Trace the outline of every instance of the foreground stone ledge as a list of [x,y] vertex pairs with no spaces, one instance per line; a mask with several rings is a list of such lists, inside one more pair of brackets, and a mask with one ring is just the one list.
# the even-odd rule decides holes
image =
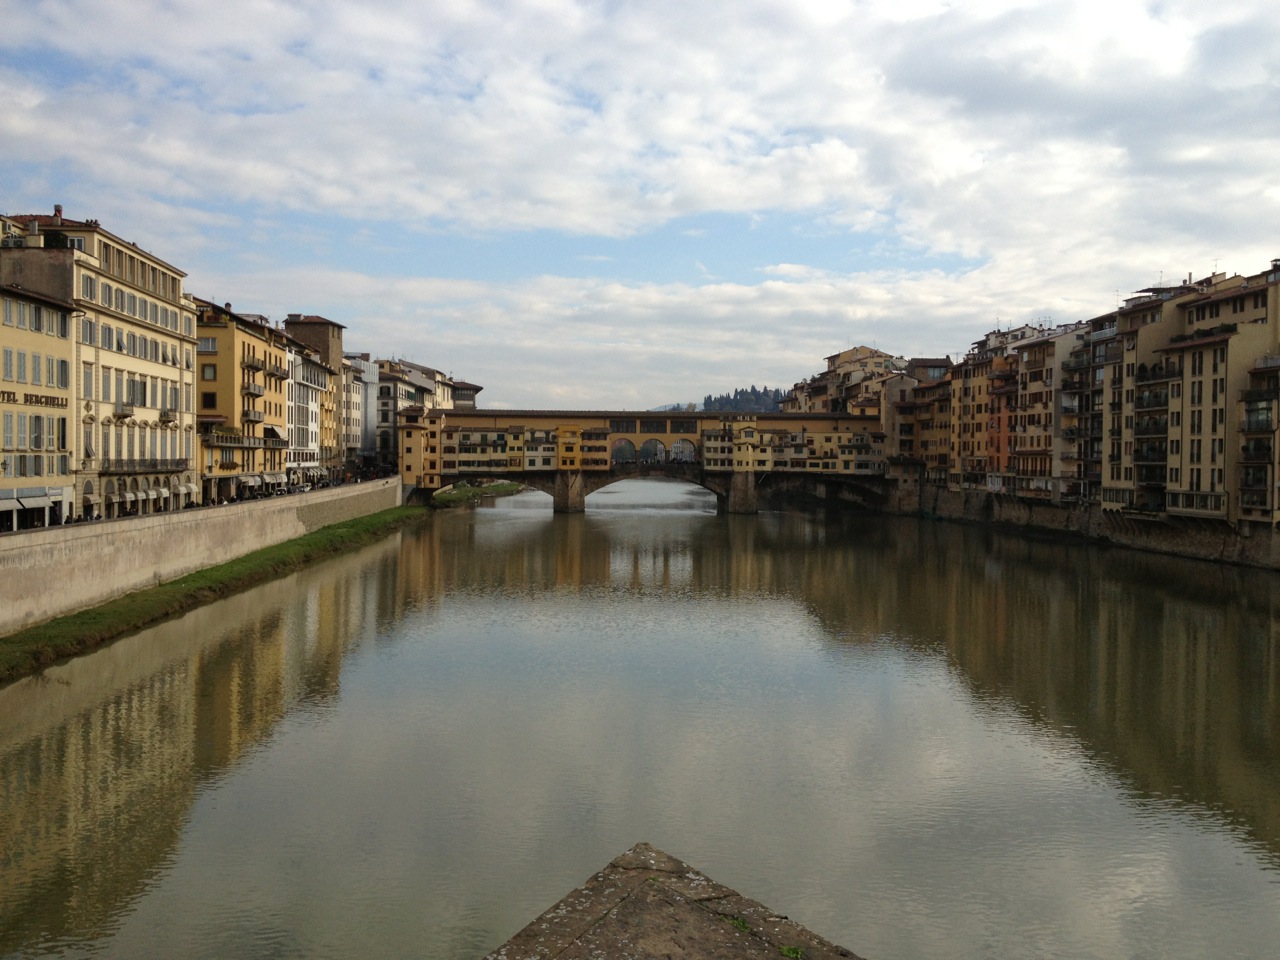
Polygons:
[[484,960],[523,960],[535,958],[642,960],[685,958],[692,960],[776,960],[780,957],[828,960],[857,957],[760,904],[718,884],[681,861],[648,844],[641,843],[627,851],[489,955]]

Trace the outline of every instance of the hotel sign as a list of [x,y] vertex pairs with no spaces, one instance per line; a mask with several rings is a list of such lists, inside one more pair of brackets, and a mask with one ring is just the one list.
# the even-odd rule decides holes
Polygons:
[[14,391],[0,391],[0,403],[9,403],[16,404],[20,402],[26,405],[59,408],[68,408],[68,398],[54,395],[46,395],[26,393],[22,394],[22,398],[19,402],[19,395]]

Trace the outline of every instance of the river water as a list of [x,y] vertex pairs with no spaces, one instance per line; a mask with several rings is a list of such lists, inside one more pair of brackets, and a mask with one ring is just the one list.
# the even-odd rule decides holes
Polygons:
[[856,514],[717,517],[708,494],[677,482],[629,481],[591,495],[585,516],[553,516],[548,496],[527,493],[480,509],[439,514],[425,527],[207,607],[0,691],[0,955],[17,957],[480,958],[634,842],[647,841],[871,960],[1052,957],[1273,958],[1280,953],[1280,641],[1276,575],[1092,547],[1011,537],[972,527]]

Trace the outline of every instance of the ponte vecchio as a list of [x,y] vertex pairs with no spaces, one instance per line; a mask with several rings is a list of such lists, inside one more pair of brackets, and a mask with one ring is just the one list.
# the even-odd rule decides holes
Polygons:
[[758,510],[758,494],[774,480],[799,477],[870,482],[885,480],[884,436],[878,418],[846,414],[810,414],[647,411],[452,410],[411,407],[403,411],[397,425],[404,485],[429,495],[460,480],[509,479],[552,494],[556,513],[583,512],[587,495],[617,480],[646,476],[666,476],[688,480],[714,492],[723,511],[750,514]]

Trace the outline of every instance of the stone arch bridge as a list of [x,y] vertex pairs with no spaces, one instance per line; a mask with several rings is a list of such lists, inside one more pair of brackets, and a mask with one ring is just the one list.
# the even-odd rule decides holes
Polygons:
[[713,492],[724,512],[756,513],[761,498],[783,492],[810,493],[878,506],[885,504],[897,482],[887,475],[883,440],[878,419],[846,414],[755,414],[690,412],[546,411],[490,411],[411,408],[403,413],[399,428],[400,460],[404,484],[427,496],[460,480],[509,479],[552,494],[555,512],[582,512],[587,495],[622,479],[658,476],[688,480]]

